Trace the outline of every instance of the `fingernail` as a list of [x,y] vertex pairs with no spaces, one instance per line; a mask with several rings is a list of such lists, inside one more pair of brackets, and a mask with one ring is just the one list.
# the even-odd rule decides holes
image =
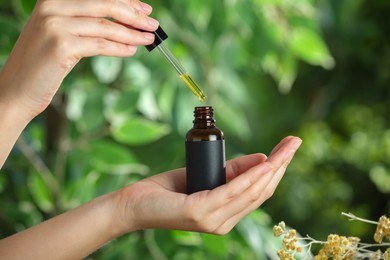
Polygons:
[[159,26],[159,22],[156,20],[152,18],[148,17],[148,23],[154,27],[158,28],[157,27]]
[[137,47],[135,46],[129,45],[127,46],[131,53],[135,53],[137,49]]
[[148,4],[141,2],[140,3],[141,7],[145,12],[149,14],[150,12],[151,14],[152,8],[149,4]]
[[154,34],[150,33],[143,33],[144,38],[148,40],[153,40],[154,38]]
[[293,146],[291,146],[294,151],[296,151],[300,146],[302,142],[302,141],[299,137],[298,140],[295,141],[292,145]]
[[291,144],[291,149],[285,153],[284,160],[290,160],[293,155],[294,155],[296,151],[299,147],[301,145],[302,141],[303,140],[299,139],[295,141],[294,141],[292,145]]

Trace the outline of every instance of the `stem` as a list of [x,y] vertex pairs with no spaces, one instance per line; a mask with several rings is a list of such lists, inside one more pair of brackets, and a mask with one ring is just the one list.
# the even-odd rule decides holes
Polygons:
[[145,230],[145,243],[153,258],[153,259],[158,260],[166,260],[168,259],[162,251],[156,242],[154,236],[154,230]]
[[356,216],[351,213],[346,213],[342,212],[341,215],[343,215],[349,217],[349,221],[357,220],[367,223],[371,224],[375,224],[375,225],[379,224],[378,222],[365,219],[361,218],[360,218]]
[[368,244],[360,243],[358,244],[363,246],[359,247],[359,249],[363,249],[371,247],[379,247],[386,246],[390,246],[390,243],[372,244]]
[[17,141],[16,145],[17,145],[22,153],[26,158],[33,166],[41,177],[44,182],[50,191],[52,196],[55,197],[58,193],[59,189],[58,184],[54,178],[53,175],[50,170],[47,166],[39,156],[27,143],[21,135]]

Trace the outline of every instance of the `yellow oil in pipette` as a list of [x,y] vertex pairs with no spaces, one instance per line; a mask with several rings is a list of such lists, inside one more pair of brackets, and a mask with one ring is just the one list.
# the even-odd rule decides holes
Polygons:
[[192,78],[188,73],[187,73],[180,75],[180,77],[185,83],[193,93],[195,95],[198,97],[199,101],[205,101],[206,97],[206,96],[195,81]]
[[161,42],[157,47],[157,48],[174,68],[176,70],[180,77],[185,83],[197,98],[201,101],[205,101],[206,97],[206,96],[203,92],[199,86],[192,78],[189,74],[184,68],[181,64],[165,45]]
[[166,59],[173,67],[176,70],[180,77],[185,83],[195,96],[197,96],[200,101],[205,101],[206,96],[198,85],[184,68],[181,64],[171,52],[164,44],[163,41],[169,37],[159,25],[157,31],[153,32],[155,36],[155,40],[152,45],[144,46],[151,52],[155,47],[161,52]]

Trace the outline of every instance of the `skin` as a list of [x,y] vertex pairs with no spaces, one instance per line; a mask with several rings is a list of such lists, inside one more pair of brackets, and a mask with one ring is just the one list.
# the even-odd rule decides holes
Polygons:
[[[0,259],[80,259],[88,255],[109,241],[128,232],[144,229],[177,229],[223,235],[230,231],[239,221],[271,197],[301,142],[297,137],[290,136],[283,139],[273,150],[268,158],[263,154],[246,155],[227,162],[227,184],[212,190],[202,191],[189,195],[185,195],[185,169],[181,168],[150,177],[116,191],[94,199],[79,207],[9,237],[0,240]],[[149,17],[152,10],[150,6],[135,0],[39,0],[37,4],[0,75],[0,169],[20,134],[28,123],[48,106],[65,77],[82,58],[99,55],[126,57],[134,55],[138,45],[147,45],[153,42],[153,34],[139,31],[154,31],[157,27],[159,22]]]

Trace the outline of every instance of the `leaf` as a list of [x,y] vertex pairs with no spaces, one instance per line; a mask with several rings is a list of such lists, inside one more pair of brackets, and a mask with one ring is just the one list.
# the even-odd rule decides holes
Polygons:
[[122,91],[114,90],[110,90],[104,98],[105,109],[104,112],[106,118],[109,122],[113,124],[117,124],[126,120],[135,115],[136,109],[136,105],[140,95],[139,91],[134,89],[127,89]]
[[251,136],[250,126],[248,119],[245,115],[244,110],[236,103],[230,102],[232,103],[226,103],[223,99],[219,99],[214,102],[214,108],[216,113],[215,117],[217,122],[217,125],[226,131],[230,131],[242,140],[248,140]]
[[47,185],[38,173],[34,172],[30,176],[28,184],[31,194],[34,199],[34,200],[41,210],[42,210],[47,213],[53,210],[54,206],[53,203],[53,199],[50,193],[50,191]]
[[210,76],[211,86],[213,86],[228,100],[244,105],[249,104],[250,98],[244,83],[238,73],[233,69],[225,66],[221,66],[221,67],[210,70]]
[[107,84],[111,83],[116,80],[119,75],[122,68],[122,58],[114,57],[101,56],[97,56],[92,59],[92,63],[91,63],[93,71],[99,81],[99,82]]
[[123,146],[116,143],[112,141],[106,140],[101,140],[93,143],[89,146],[88,151],[90,158],[90,163],[94,169],[113,174],[120,174],[139,173],[144,174],[149,170],[145,165],[141,164],[134,154],[128,149]]
[[145,65],[140,62],[136,61],[137,62],[129,62],[129,64],[125,67],[124,71],[124,75],[130,80],[131,80],[131,85],[134,86],[141,87],[145,87],[145,85],[149,84],[152,75],[149,69]]
[[161,117],[161,113],[158,107],[157,103],[156,98],[153,92],[150,88],[145,88],[141,93],[138,103],[137,107],[140,112],[148,118],[152,120],[155,120],[160,118]]
[[13,7],[16,13],[26,19],[30,16],[35,5],[36,1],[26,0],[14,0],[12,1]]
[[2,66],[12,49],[19,35],[20,29],[20,28],[17,24],[14,17],[2,15],[1,17],[0,15],[0,52],[1,56],[5,56],[0,58],[0,66]]
[[104,108],[103,101],[103,93],[95,91],[94,93],[89,95],[84,106],[83,110],[83,114],[80,120],[77,121],[77,126],[80,131],[85,132],[89,132],[96,129],[100,128],[104,123],[104,116],[103,112]]
[[229,251],[229,236],[218,236],[207,234],[202,234],[203,243],[207,250],[213,254],[217,255],[218,256],[223,258],[221,259],[226,259],[228,255]]
[[66,114],[69,119],[74,120],[79,120],[82,116],[83,112],[83,108],[87,98],[87,94],[84,89],[79,88],[75,87],[70,89],[68,96],[68,101],[66,109]]
[[390,171],[385,167],[382,165],[377,165],[373,167],[372,168],[369,174],[370,178],[380,191],[385,194],[390,194]]
[[290,38],[289,44],[290,48],[294,54],[302,59],[307,62],[314,65],[320,65],[327,69],[331,69],[335,63],[333,58],[331,57],[325,44],[317,32],[307,28],[299,27],[293,29],[291,40]]
[[200,234],[200,233],[191,232],[185,231],[176,230],[172,230],[171,232],[170,230],[170,234],[173,238],[173,239],[177,244],[189,246],[199,246],[202,244],[202,240]]
[[170,132],[170,128],[168,125],[162,124],[139,117],[130,119],[123,123],[119,125],[113,125],[111,129],[113,137],[118,141],[126,144],[135,145],[141,145],[153,142],[159,139],[164,136]]
[[98,180],[101,175],[96,171],[91,171],[79,177],[80,178],[75,179],[71,182],[68,182],[64,190],[63,194],[61,194],[64,206],[66,209],[70,209],[80,205],[87,202],[96,197],[97,184],[96,184]]

